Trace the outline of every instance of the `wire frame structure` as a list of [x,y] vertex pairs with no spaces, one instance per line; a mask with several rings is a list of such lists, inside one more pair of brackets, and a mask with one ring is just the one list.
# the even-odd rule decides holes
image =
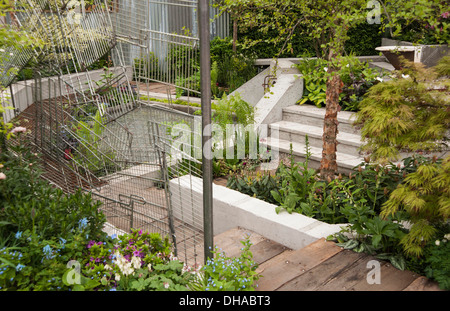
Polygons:
[[[173,109],[168,105],[152,103],[149,99],[156,92],[170,103],[176,93],[199,96],[198,40],[197,31],[196,0],[95,0],[88,6],[81,0],[17,0],[13,11],[0,21],[2,27],[12,27],[41,42],[39,46],[30,47],[17,45],[0,51],[0,87],[2,94],[2,105],[14,107],[2,116],[4,120],[27,128],[31,148],[40,153],[44,171],[43,177],[55,186],[69,193],[82,189],[89,192],[103,203],[101,208],[107,217],[106,232],[121,233],[137,228],[170,236],[176,254],[189,265],[203,262],[203,228],[199,209],[203,203],[195,184],[180,183],[180,178],[201,177],[201,147],[196,140],[187,140],[180,144],[179,127],[183,129],[185,137],[198,137],[200,128],[195,116]],[[10,99],[3,97],[8,91]],[[181,197],[190,199],[182,202]]]

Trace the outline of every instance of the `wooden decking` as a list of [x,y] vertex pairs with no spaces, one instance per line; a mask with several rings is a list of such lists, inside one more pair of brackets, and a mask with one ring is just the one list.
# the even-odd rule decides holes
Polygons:
[[225,252],[227,256],[238,256],[242,246],[241,242],[247,235],[252,243],[251,250],[255,260],[259,265],[258,270],[262,276],[258,282],[257,290],[262,291],[436,291],[440,290],[436,283],[424,277],[409,271],[401,271],[395,268],[387,262],[379,260],[380,266],[380,284],[369,284],[368,277],[370,281],[372,277],[367,275],[374,269],[367,262],[377,259],[372,256],[343,249],[332,242],[321,239],[299,250],[292,250],[251,231],[241,228],[234,228],[215,237],[215,244]]

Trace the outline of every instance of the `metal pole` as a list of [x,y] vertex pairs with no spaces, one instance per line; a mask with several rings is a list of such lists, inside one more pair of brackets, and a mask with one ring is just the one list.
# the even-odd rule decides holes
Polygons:
[[210,57],[210,25],[209,0],[198,0],[198,15],[199,29],[200,49],[201,99],[202,123],[202,147],[203,201],[204,231],[204,259],[206,264],[207,259],[213,257],[212,252],[214,247],[213,226],[213,211],[212,188],[212,161],[211,138],[211,90]]

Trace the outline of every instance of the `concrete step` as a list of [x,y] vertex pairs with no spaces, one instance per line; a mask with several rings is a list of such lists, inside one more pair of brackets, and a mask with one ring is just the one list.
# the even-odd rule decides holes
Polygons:
[[[322,128],[325,114],[325,109],[316,107],[312,105],[294,105],[284,108],[282,114],[282,120],[287,121],[295,122],[306,125],[321,126]],[[339,124],[338,126],[339,132],[344,133],[360,134],[360,131],[351,124],[354,122],[354,113],[347,111],[340,111],[338,114],[338,120]]]
[[[305,136],[308,135],[309,145],[313,147],[322,148],[323,144],[323,127],[321,126],[308,125],[290,121],[281,121],[270,124],[271,134],[278,129],[279,133],[279,139],[295,142],[305,143]],[[359,155],[359,149],[362,144],[360,135],[344,132],[340,130],[337,136],[338,143],[337,150],[339,152],[354,155]]]
[[[262,142],[259,142],[265,145],[270,149],[279,151],[280,157],[290,155],[290,146],[292,143],[292,153],[295,161],[300,162],[304,162],[306,159],[306,146],[304,143],[296,142],[291,142],[287,140],[269,137]],[[362,158],[364,157],[352,155],[340,152],[337,152],[336,156],[337,158],[338,172],[342,173],[347,174],[352,171],[354,167],[358,165],[365,160]],[[315,169],[319,169],[322,156],[322,148],[310,146],[311,158],[310,156],[309,167]]]

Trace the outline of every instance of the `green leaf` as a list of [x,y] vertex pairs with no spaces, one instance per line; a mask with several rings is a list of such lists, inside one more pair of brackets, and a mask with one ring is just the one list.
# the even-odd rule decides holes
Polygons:
[[352,249],[358,246],[359,244],[360,243],[356,240],[352,239],[344,243],[337,243],[337,245],[344,248],[345,249]]
[[406,266],[406,264],[405,259],[401,256],[391,256],[389,259],[389,260],[394,267],[400,270],[405,270]]

